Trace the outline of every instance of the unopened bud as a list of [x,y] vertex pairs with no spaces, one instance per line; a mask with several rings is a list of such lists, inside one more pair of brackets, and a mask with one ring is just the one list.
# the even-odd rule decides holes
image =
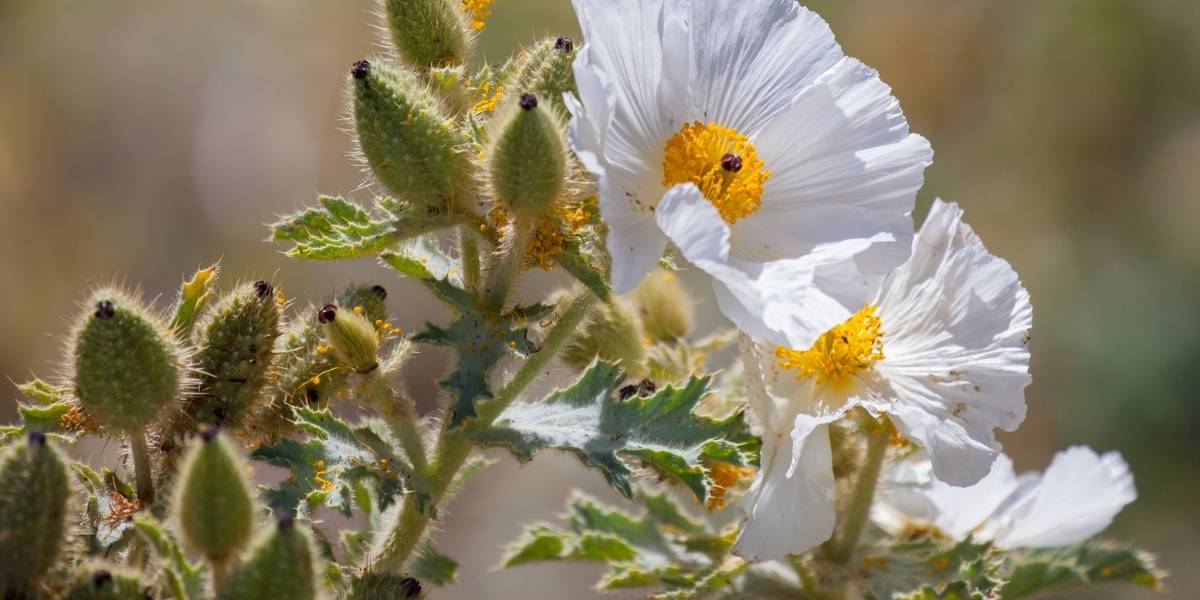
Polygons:
[[317,569],[315,563],[316,556],[308,528],[299,525],[289,518],[286,523],[282,520],[265,535],[252,549],[248,557],[233,572],[217,592],[217,600],[256,600],[262,598],[285,598],[297,600],[308,600],[318,597]]
[[577,93],[572,64],[576,54],[574,42],[567,36],[542,40],[524,52],[520,59],[515,84],[518,89],[533,93],[543,102],[547,109],[564,118],[568,115],[563,97],[564,93]]
[[59,558],[69,533],[67,527],[68,501],[72,494],[64,461],[41,432],[31,432],[27,439],[0,451],[0,558],[0,597],[34,597],[38,583]]
[[645,332],[652,340],[659,342],[671,342],[687,336],[692,326],[693,310],[693,302],[677,276],[673,272],[659,271],[645,278],[633,291],[633,300]]
[[563,193],[566,175],[566,157],[560,125],[552,115],[539,107],[536,96],[526,93],[520,96],[518,102],[519,110],[512,112],[501,130],[491,153],[490,176],[497,200],[519,219],[531,219],[549,212],[555,202]]
[[627,372],[640,373],[643,349],[635,318],[623,307],[617,303],[599,305],[593,308],[585,324],[570,342],[563,352],[562,361],[576,370],[584,370],[596,358],[622,366]]
[[75,580],[65,598],[67,600],[146,600],[151,597],[152,586],[139,578],[136,573],[126,571],[118,566],[103,564],[83,569],[80,576]]
[[378,367],[379,336],[374,326],[365,315],[365,311],[360,307],[352,309],[331,305],[327,305],[318,311],[318,319],[323,325],[326,338],[338,358],[344,365],[361,374],[369,373]]
[[433,67],[442,67],[461,64],[465,61],[470,39],[468,24],[464,15],[457,6],[459,0],[384,0],[383,7],[392,41],[403,61],[418,71],[426,71]]
[[184,541],[191,548],[213,563],[223,563],[232,557],[245,546],[251,536],[255,509],[252,490],[244,474],[245,464],[231,443],[212,426],[208,426],[192,443],[181,468],[181,477],[175,497],[175,513],[178,517]]

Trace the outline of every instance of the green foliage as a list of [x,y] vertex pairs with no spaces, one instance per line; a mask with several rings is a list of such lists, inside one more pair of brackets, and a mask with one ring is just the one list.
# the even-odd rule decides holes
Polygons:
[[211,299],[213,290],[220,271],[219,264],[214,264],[209,267],[198,269],[192,277],[182,283],[176,303],[171,322],[171,326],[182,339],[190,337],[192,326]]
[[427,71],[432,67],[442,67],[460,64],[465,61],[470,38],[468,24],[464,16],[451,0],[383,0],[383,9],[392,42],[396,48],[401,59],[414,69]]
[[902,597],[910,600],[973,599],[994,598],[1002,582],[998,575],[999,565],[988,546],[965,541],[956,544],[930,538],[920,540],[862,548],[857,558],[851,561],[851,567],[838,567],[821,564],[821,570],[835,577],[848,577],[862,588],[865,598],[883,600]]
[[0,450],[0,556],[4,557],[0,562],[0,597],[22,597],[35,589],[39,581],[53,566],[64,548],[67,534],[68,500],[71,494],[65,464],[55,449],[50,446],[44,434],[32,431],[24,441]]
[[307,259],[346,259],[373,255],[403,240],[458,223],[462,217],[418,212],[412,208],[387,198],[376,198],[374,214],[351,202],[338,197],[318,196],[319,206],[311,207],[283,217],[272,226],[274,240],[292,242],[293,246],[287,252],[288,256]]
[[140,579],[137,574],[111,565],[98,564],[82,569],[66,596],[66,600],[145,600],[151,593],[152,587]]
[[449,416],[450,426],[458,426],[477,415],[475,404],[476,399],[494,397],[487,378],[491,370],[499,360],[511,352],[524,356],[537,350],[527,338],[526,322],[539,319],[549,314],[551,307],[544,305],[517,307],[505,315],[498,315],[481,309],[474,295],[453,285],[447,280],[428,279],[424,282],[434,294],[448,304],[457,313],[457,317],[447,329],[428,323],[425,330],[412,337],[413,341],[453,348],[457,354],[457,366],[446,379],[439,381],[440,385],[456,395]]
[[316,557],[312,537],[307,527],[295,522],[291,516],[283,516],[276,527],[272,528],[251,550],[249,554],[217,591],[217,600],[257,600],[263,598],[285,598],[297,600],[308,600],[318,597],[318,590]]
[[202,565],[194,565],[188,562],[180,546],[171,533],[158,522],[148,517],[140,516],[133,519],[133,523],[137,530],[148,542],[160,560],[160,568],[165,583],[175,597],[180,600],[200,600],[205,598],[207,568]]
[[73,336],[74,384],[79,400],[89,416],[100,424],[120,432],[142,434],[145,428],[156,420],[163,409],[173,404],[182,396],[184,356],[169,329],[129,294],[113,288],[103,288],[94,292],[86,303]]
[[563,352],[562,359],[564,363],[578,371],[586,369],[598,358],[602,361],[620,366],[625,372],[640,373],[643,354],[642,338],[637,322],[631,314],[619,303],[608,303],[595,306],[591,311],[586,322],[582,328],[571,340]]
[[618,368],[608,363],[598,362],[582,374],[579,380],[568,388],[556,391],[539,403],[515,404],[501,414],[496,426],[470,432],[472,439],[481,446],[508,448],[519,460],[530,460],[535,452],[545,449],[563,450],[575,454],[587,465],[599,469],[611,485],[627,497],[632,497],[633,489],[629,481],[631,460],[644,465],[659,474],[682,482],[702,504],[707,501],[714,486],[706,467],[714,461],[744,466],[752,461],[753,443],[740,412],[721,419],[697,416],[692,411],[708,391],[709,378],[692,378],[681,388],[667,387],[647,396],[627,391],[628,398],[617,398],[617,390],[624,377]]
[[427,235],[415,237],[400,244],[393,250],[384,251],[380,256],[381,262],[404,276],[422,279],[446,279],[457,285],[461,284],[461,273],[458,264],[452,259],[442,252],[433,236]]
[[289,469],[291,477],[272,488],[264,488],[265,500],[272,508],[306,513],[322,505],[334,508],[349,516],[358,501],[359,487],[355,484],[361,480],[373,481],[373,491],[382,511],[393,503],[396,495],[403,491],[404,463],[394,452],[394,445],[381,426],[373,422],[353,428],[327,410],[302,409],[297,410],[297,423],[309,436],[303,443],[286,438],[275,444],[260,446],[252,452],[251,458]]
[[445,585],[454,581],[459,564],[454,560],[437,552],[427,543],[420,548],[410,562],[408,568],[412,576],[422,581],[432,583],[439,586]]
[[538,106],[538,97],[528,92],[517,99],[518,108],[510,113],[500,129],[490,154],[490,178],[497,202],[520,220],[528,220],[547,215],[564,190],[566,175],[566,154],[561,132],[561,126],[550,112]]
[[[69,396],[69,390],[52,385],[36,377],[34,380],[18,386],[18,390],[31,402],[18,402],[18,410],[22,418],[23,426],[12,430],[10,435],[14,436],[24,434],[31,430],[51,433],[75,433],[88,426],[81,407]],[[73,425],[71,418],[76,414],[81,419]]]
[[175,502],[175,512],[179,520],[181,531],[188,546],[203,555],[212,563],[223,563],[242,549],[251,537],[255,507],[250,486],[245,477],[245,464],[225,435],[210,427],[194,440],[183,464]]
[[1011,551],[1005,558],[1003,576],[1006,581],[1000,590],[1004,598],[1019,598],[1076,587],[1114,582],[1127,583],[1158,589],[1164,575],[1156,566],[1154,557],[1147,553],[1122,546],[1090,541],[1059,548]]
[[523,54],[519,61],[516,78],[511,87],[517,93],[529,92],[535,94],[539,100],[546,103],[546,107],[563,118],[568,115],[563,98],[564,93],[577,93],[572,64],[577,52],[576,44],[570,39],[565,37],[545,39],[535,44]]
[[98,473],[83,463],[73,463],[73,468],[77,480],[86,492],[83,517],[86,534],[83,541],[86,554],[97,556],[109,556],[125,548],[134,537],[134,527],[129,518],[141,509],[133,488],[114,472],[106,468]]

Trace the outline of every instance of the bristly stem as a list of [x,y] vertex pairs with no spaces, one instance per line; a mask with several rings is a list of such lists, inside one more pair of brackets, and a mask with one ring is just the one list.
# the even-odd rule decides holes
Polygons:
[[135,472],[136,492],[139,503],[143,506],[149,506],[154,502],[155,494],[152,465],[145,439],[144,432],[131,432],[127,435],[130,444],[131,454]]
[[851,559],[867,521],[891,435],[892,427],[886,415],[876,419],[872,417],[863,409],[859,408],[855,413],[855,418],[859,422],[866,437],[867,445],[866,455],[862,466],[859,471],[849,503],[834,539],[826,544],[826,554],[832,561],[843,564]]
[[[381,550],[368,567],[375,572],[400,573],[424,535],[434,510],[440,506],[457,475],[471,454],[472,444],[461,427],[454,428],[447,426],[440,434],[428,472],[428,506],[423,510],[417,494],[407,494],[399,515]],[[595,300],[595,296],[586,289],[576,293],[558,321],[548,333],[539,351],[530,356],[512,378],[498,393],[496,399],[480,408],[478,420],[473,427],[490,425],[549,364],[584,318]]]
[[480,266],[478,237],[470,224],[465,224],[459,227],[460,248],[461,260],[463,271],[464,283],[467,290],[473,291],[478,289],[480,277]]
[[500,246],[490,257],[482,294],[484,308],[494,312],[501,312],[520,269],[526,253],[531,230],[528,224],[515,220],[507,230]]

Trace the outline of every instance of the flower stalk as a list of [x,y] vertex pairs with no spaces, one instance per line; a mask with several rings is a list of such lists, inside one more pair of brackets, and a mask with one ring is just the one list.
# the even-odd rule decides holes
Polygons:
[[865,409],[857,408],[854,417],[861,426],[866,439],[866,451],[863,464],[859,470],[849,502],[835,536],[825,545],[825,553],[830,560],[840,564],[846,564],[852,557],[867,521],[875,494],[891,435],[892,427],[886,415],[874,418]]

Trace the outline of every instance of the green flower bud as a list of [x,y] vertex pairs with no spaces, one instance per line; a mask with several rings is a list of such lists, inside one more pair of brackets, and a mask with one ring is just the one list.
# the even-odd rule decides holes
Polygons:
[[178,516],[182,535],[186,544],[214,564],[222,564],[243,548],[251,536],[255,509],[252,489],[246,479],[244,463],[231,443],[212,426],[208,426],[189,449],[181,469],[181,478],[175,496],[175,512]]
[[343,309],[332,303],[321,308],[317,313],[319,322],[323,325],[326,338],[339,360],[346,366],[361,374],[370,373],[378,367],[379,336],[374,326],[365,315],[365,310],[358,306],[353,309]]
[[68,500],[71,494],[65,463],[59,455],[48,443],[44,433],[31,431],[25,440],[0,451],[0,558],[0,598],[21,598],[36,588],[38,582],[53,566],[63,550],[67,533]]
[[414,206],[421,207],[431,216],[466,212],[470,209],[462,204],[472,181],[469,141],[442,112],[436,99],[425,85],[414,80],[412,76],[379,64],[373,64],[363,60],[355,63],[352,69],[354,119],[361,151],[375,176],[390,193]]
[[545,103],[546,107],[556,112],[562,118],[568,114],[563,98],[564,92],[577,93],[572,63],[576,54],[574,41],[564,36],[543,40],[528,50],[521,56],[515,82],[515,89],[526,91],[534,94]]
[[539,106],[537,96],[524,92],[517,101],[518,109],[513,111],[501,129],[490,155],[490,175],[496,199],[519,219],[531,219],[548,213],[564,191],[567,172],[566,159],[561,127],[553,115]]
[[582,370],[588,367],[596,357],[602,360],[621,365],[626,371],[639,375],[643,356],[643,349],[636,320],[625,308],[616,303],[598,305],[592,309],[585,324],[563,351],[562,359],[565,364],[577,370]]
[[382,285],[373,285],[371,286],[363,286],[351,287],[338,294],[336,304],[349,308],[362,307],[364,314],[372,323],[376,321],[386,321],[388,317],[386,305],[387,291]]
[[671,342],[686,337],[692,327],[693,303],[677,276],[673,273],[665,271],[658,271],[645,278],[633,291],[633,298],[646,335],[654,341]]
[[78,397],[86,413],[102,426],[126,433],[143,434],[145,428],[157,419],[161,411],[180,397],[184,379],[180,369],[186,360],[178,344],[165,325],[128,294],[116,289],[106,288],[95,291],[88,302],[73,335],[74,381]]
[[316,575],[315,556],[311,536],[305,528],[295,523],[292,515],[285,515],[279,518],[278,525],[253,547],[249,556],[233,572],[217,592],[217,600],[257,600],[263,598],[286,598],[292,600],[306,600],[318,597],[318,585]]
[[349,600],[417,600],[427,597],[420,581],[412,577],[407,576],[368,572],[353,581],[349,595]]
[[471,37],[470,30],[464,14],[458,9],[456,0],[384,0],[383,7],[391,39],[401,59],[411,67],[423,72],[433,67],[443,67],[465,63]]
[[152,587],[143,581],[136,575],[115,567],[98,565],[83,570],[81,574],[72,585],[65,600],[145,600],[152,597]]

